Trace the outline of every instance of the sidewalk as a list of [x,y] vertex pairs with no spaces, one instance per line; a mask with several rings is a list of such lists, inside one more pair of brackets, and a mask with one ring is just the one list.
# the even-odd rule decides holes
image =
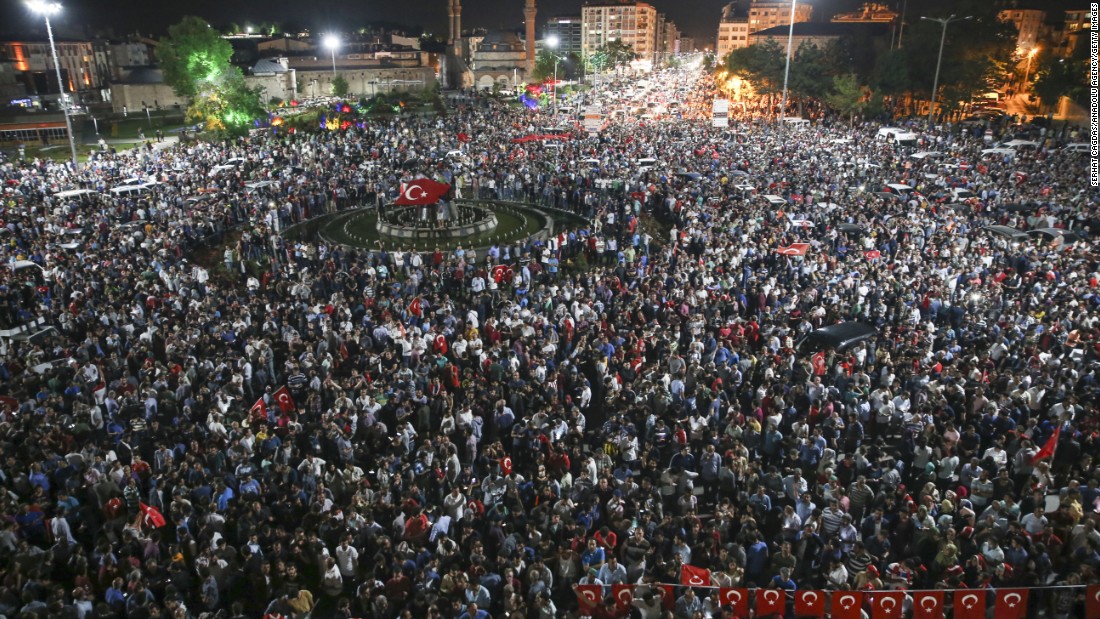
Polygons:
[[[169,148],[179,143],[179,135],[165,135],[162,140],[158,142],[155,137],[147,136],[143,143],[152,143],[154,150],[161,150]],[[103,139],[104,143],[109,146],[116,145],[123,145],[127,146],[138,147],[138,140],[134,139]],[[84,143],[85,146],[96,147],[99,145],[99,139]]]

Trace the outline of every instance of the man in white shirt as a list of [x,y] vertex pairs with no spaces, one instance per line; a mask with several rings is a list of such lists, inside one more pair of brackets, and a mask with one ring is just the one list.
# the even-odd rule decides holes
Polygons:
[[358,560],[359,554],[356,548],[350,544],[351,536],[347,536],[342,541],[335,551],[335,557],[337,565],[341,574],[344,579],[355,578],[358,566]]

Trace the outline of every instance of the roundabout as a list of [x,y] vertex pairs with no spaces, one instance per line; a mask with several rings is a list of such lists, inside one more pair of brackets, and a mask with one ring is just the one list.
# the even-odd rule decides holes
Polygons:
[[564,229],[584,224],[584,219],[572,213],[532,204],[495,200],[456,200],[443,207],[436,205],[416,206],[387,205],[380,209],[364,208],[332,215],[306,228],[287,230],[288,236],[302,238],[315,235],[321,241],[366,249],[404,249],[423,250],[466,248],[486,248],[495,244],[504,245],[524,242],[529,239],[546,240]]

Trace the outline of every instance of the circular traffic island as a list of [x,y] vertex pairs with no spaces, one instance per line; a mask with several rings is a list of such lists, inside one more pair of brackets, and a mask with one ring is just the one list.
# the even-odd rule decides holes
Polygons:
[[565,228],[583,225],[583,218],[564,211],[523,203],[494,200],[460,200],[445,205],[411,206],[387,205],[380,209],[364,208],[329,216],[320,221],[286,232],[289,238],[317,237],[321,241],[372,250],[380,248],[393,249],[423,250],[466,248],[479,248],[520,243],[529,239],[546,240]]

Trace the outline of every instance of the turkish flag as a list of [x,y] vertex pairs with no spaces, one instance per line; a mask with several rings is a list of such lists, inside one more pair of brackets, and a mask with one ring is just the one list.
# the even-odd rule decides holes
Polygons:
[[425,205],[437,203],[450,189],[450,185],[425,178],[420,178],[403,185],[399,195],[393,204],[400,205]]
[[470,136],[463,132],[459,132],[457,135],[457,138],[459,142],[466,143],[470,141]]
[[144,515],[146,524],[150,525],[153,528],[160,528],[166,526],[167,522],[161,512],[156,508],[148,505],[142,502],[139,502],[139,509]]
[[954,611],[953,615],[954,619],[985,619],[986,613],[985,590],[979,589],[964,589],[960,590],[956,590],[954,596]]
[[777,249],[777,254],[788,256],[805,256],[810,246],[808,243],[793,243],[787,247],[781,247]]
[[1031,459],[1031,465],[1053,455],[1060,437],[1061,427],[1060,424],[1040,449]]
[[249,417],[254,420],[266,420],[267,417],[266,412],[266,406],[261,396],[249,410]]
[[905,594],[903,591],[893,591],[891,592],[875,592],[872,596],[872,619],[901,619]]
[[730,608],[734,617],[742,619],[748,616],[748,590],[743,588],[721,588],[719,592],[719,598],[720,606]]
[[861,619],[861,610],[863,593],[860,591],[833,591],[831,599],[831,617],[834,619]]
[[575,590],[580,610],[584,614],[591,614],[594,609],[598,606],[602,598],[603,585],[585,584],[577,584]]
[[675,586],[671,584],[663,584],[658,586],[662,589],[662,605],[664,609],[670,611],[674,610],[676,601]]
[[825,595],[823,591],[806,590],[796,592],[795,596],[794,611],[796,616],[807,617],[823,617],[825,610]]
[[681,566],[681,583],[686,586],[711,586],[710,570],[686,564]]
[[616,584],[612,586],[612,592],[617,610],[624,613],[629,612],[633,598],[633,585],[627,584]]
[[506,265],[497,265],[492,270],[491,274],[494,281],[499,284],[506,281],[510,281],[512,273],[512,268]]
[[863,252],[865,257],[870,260],[873,259],[877,259],[881,257],[881,250],[867,250]]
[[813,355],[811,359],[813,370],[815,376],[822,376],[827,372],[825,353],[820,351]]
[[1023,619],[1027,616],[1028,596],[1028,589],[1018,588],[1020,589],[998,589],[996,593],[995,613],[996,619]]
[[786,600],[785,591],[774,589],[756,589],[756,605],[757,617],[763,617],[773,615],[781,615],[785,613],[785,602]]
[[294,410],[295,406],[292,396],[289,390],[286,386],[282,386],[273,393],[273,399],[283,413],[289,413]]
[[407,308],[409,313],[417,317],[421,317],[422,313],[421,301],[419,297],[415,297],[410,303]]
[[1087,587],[1086,602],[1086,619],[1100,619],[1100,585],[1092,585]]
[[944,591],[916,591],[912,593],[913,601],[913,619],[937,619],[944,616],[944,609],[943,605],[944,595]]

